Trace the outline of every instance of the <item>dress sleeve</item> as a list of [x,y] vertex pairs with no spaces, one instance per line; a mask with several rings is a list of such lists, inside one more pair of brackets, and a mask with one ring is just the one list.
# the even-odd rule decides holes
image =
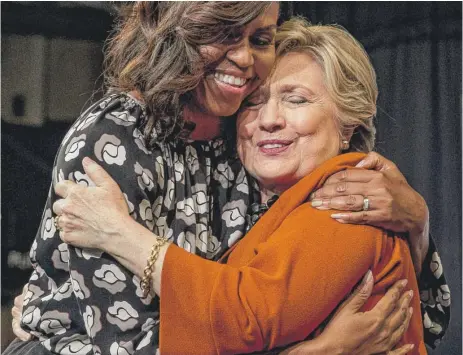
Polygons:
[[[331,219],[326,213],[323,220],[307,217],[314,214],[309,212],[309,207],[305,205],[292,214],[265,242],[256,244],[253,249],[255,254],[243,267],[216,264],[187,253],[173,245],[169,247],[163,266],[161,296],[160,353],[170,354],[181,353],[183,349],[195,349],[195,353],[211,353],[230,354],[265,350],[304,339],[326,319],[338,304],[351,290],[373,263],[377,248],[379,230],[363,226],[348,226],[343,229],[352,229],[356,233],[346,233],[324,227]],[[198,307],[204,304],[210,307]]]
[[[44,294],[50,298],[40,305],[41,316],[38,323],[45,324],[44,309],[50,324],[61,322],[59,329],[51,329],[55,334],[47,344],[52,351],[62,352],[63,339],[80,340],[79,353],[108,354],[112,353],[151,354],[153,350],[152,343],[158,341],[151,330],[155,324],[157,300],[142,297],[139,280],[110,256],[97,250],[77,248],[63,243],[53,224],[52,204],[59,198],[51,188],[40,237],[36,238],[36,248],[40,251],[37,260],[39,270],[44,269],[40,264],[45,264],[42,285],[47,281],[54,284]],[[87,156],[98,162],[118,184],[125,195],[132,217],[152,231],[154,222],[150,207],[158,194],[155,153],[146,149],[136,125],[139,112],[133,106],[127,107],[125,101],[108,99],[101,102],[77,120],[63,140],[54,162],[53,185],[64,179],[72,180],[79,184],[90,186],[94,184],[85,173],[82,164],[82,159]],[[39,332],[44,329],[44,325],[38,325]],[[46,265],[47,254],[51,263]],[[76,348],[75,343],[68,346]]]
[[425,343],[434,350],[446,332],[449,323],[450,315],[450,309],[451,297],[444,273],[443,266],[434,241],[430,235],[429,248],[423,266],[418,285],[419,285],[422,315],[423,316],[424,334]]

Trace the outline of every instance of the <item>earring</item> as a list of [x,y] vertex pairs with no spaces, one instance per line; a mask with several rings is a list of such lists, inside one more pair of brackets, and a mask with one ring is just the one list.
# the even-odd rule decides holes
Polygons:
[[346,150],[349,149],[349,141],[345,140],[342,140],[342,150]]

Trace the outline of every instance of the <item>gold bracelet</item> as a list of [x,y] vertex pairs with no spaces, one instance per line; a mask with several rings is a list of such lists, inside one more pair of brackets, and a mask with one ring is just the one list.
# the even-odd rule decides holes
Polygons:
[[154,270],[155,263],[158,258],[161,247],[169,241],[163,237],[156,237],[156,242],[152,245],[150,256],[147,260],[147,265],[144,270],[144,275],[141,281],[140,285],[143,292],[143,298],[147,297],[148,293],[149,293],[150,289],[152,274]]

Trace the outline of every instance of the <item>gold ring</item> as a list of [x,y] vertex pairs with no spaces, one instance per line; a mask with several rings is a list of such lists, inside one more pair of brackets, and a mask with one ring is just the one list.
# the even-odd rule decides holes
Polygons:
[[53,222],[56,229],[56,230],[61,231],[62,231],[61,227],[59,225],[59,219],[61,215],[56,215],[58,216],[54,217],[54,222]]

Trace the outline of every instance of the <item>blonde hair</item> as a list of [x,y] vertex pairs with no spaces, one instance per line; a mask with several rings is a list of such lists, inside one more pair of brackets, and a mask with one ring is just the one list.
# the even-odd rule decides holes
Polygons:
[[368,152],[373,150],[376,130],[373,123],[373,119],[376,114],[376,106],[378,91],[375,72],[369,57],[361,44],[341,26],[333,25],[313,25],[301,18],[292,18],[281,25],[276,35],[277,58],[291,52],[301,52],[310,54],[318,63],[323,71],[326,88],[337,109],[337,117],[340,128],[340,135],[344,136],[344,132],[353,132],[348,151],[355,151]]

